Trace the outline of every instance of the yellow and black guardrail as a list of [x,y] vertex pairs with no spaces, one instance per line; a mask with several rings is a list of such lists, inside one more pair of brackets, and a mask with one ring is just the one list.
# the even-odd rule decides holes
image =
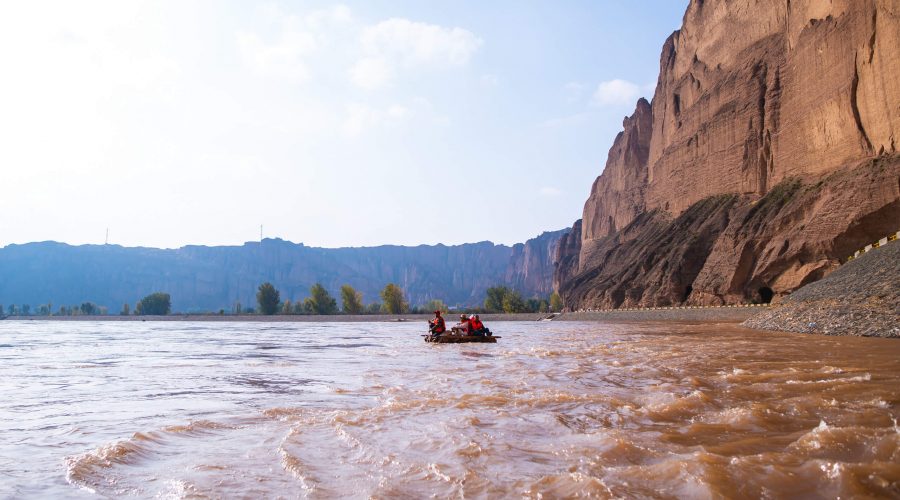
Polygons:
[[676,306],[648,307],[642,308],[638,307],[626,308],[594,309],[581,309],[574,312],[595,312],[599,313],[616,312],[629,312],[650,311],[673,310],[707,309],[728,308],[740,308],[763,307],[767,307],[771,304],[763,303],[758,303],[754,304],[736,304],[712,306]]
[[857,251],[852,255],[848,257],[846,262],[852,261],[857,258],[861,255],[867,252],[885,245],[889,242],[894,241],[900,239],[900,231],[895,233],[887,236]]

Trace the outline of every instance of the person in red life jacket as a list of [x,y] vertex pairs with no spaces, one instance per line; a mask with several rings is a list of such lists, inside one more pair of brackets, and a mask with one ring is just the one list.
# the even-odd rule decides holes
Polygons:
[[429,331],[431,335],[436,337],[439,336],[446,331],[445,321],[441,315],[441,311],[439,310],[434,311],[435,317],[433,320],[429,321]]
[[482,323],[478,314],[476,314],[471,317],[470,322],[470,335],[483,336],[490,336],[491,334],[490,330],[485,327],[483,323]]
[[475,317],[474,315],[470,315],[466,320],[466,327],[467,335],[476,335],[476,329],[474,326]]
[[481,321],[479,315],[476,314],[470,317],[470,335],[477,335],[481,336],[486,334],[486,329],[484,325]]

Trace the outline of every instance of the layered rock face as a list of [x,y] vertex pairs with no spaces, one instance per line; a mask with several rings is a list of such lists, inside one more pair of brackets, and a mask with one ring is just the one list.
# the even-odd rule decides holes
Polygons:
[[[900,0],[791,1],[761,0],[692,0],[685,15],[683,27],[665,42],[661,56],[660,75],[652,103],[641,100],[612,146],[605,169],[592,188],[582,219],[580,245],[559,245],[556,283],[570,308],[681,303],[734,303],[758,299],[759,290],[771,289],[777,297],[830,272],[858,240],[876,239],[900,225],[897,161],[900,128]],[[680,229],[690,233],[668,239],[666,232]],[[634,264],[653,271],[654,276],[635,271]],[[635,261],[638,246],[645,253]]]
[[563,235],[568,234],[567,229],[551,232],[544,232],[539,236],[513,246],[511,254],[503,282],[516,289],[543,296],[549,296],[553,290],[553,277],[555,269],[555,259],[558,252],[558,246]]

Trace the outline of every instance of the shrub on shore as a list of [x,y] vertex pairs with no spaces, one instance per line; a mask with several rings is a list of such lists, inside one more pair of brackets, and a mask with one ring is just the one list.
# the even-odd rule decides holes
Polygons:
[[380,294],[383,302],[383,311],[389,314],[401,314],[409,311],[409,304],[405,299],[403,290],[397,285],[393,283],[388,283]]
[[278,310],[278,306],[280,302],[280,292],[269,282],[265,282],[259,286],[256,297],[259,308],[260,314],[269,315],[274,315]]
[[[168,315],[171,311],[171,298],[168,293],[156,292],[141,299],[134,310],[137,315]],[[84,303],[81,308],[84,312]],[[93,314],[86,312],[84,314]]]
[[358,314],[362,313],[364,309],[363,302],[363,298],[361,293],[357,291],[351,286],[348,284],[341,286],[342,308],[343,313],[348,314]]
[[320,283],[315,283],[310,289],[310,297],[304,300],[305,309],[310,310],[312,314],[327,315],[334,314],[338,311],[336,301]]

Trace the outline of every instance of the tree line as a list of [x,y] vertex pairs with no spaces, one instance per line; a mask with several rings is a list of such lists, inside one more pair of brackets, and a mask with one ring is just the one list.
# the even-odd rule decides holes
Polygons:
[[19,315],[24,316],[67,316],[90,315],[104,315],[108,314],[107,308],[103,306],[99,306],[92,302],[85,302],[81,304],[69,305],[61,305],[54,311],[52,302],[45,304],[38,305],[34,309],[28,304],[17,305],[13,304],[6,307],[0,303],[0,316],[15,316]]
[[[100,306],[92,302],[83,302],[82,304],[69,306],[63,305],[54,312],[52,303],[43,304],[32,310],[29,304],[17,305],[11,305],[6,308],[0,303],[0,316],[82,316],[109,315],[108,307]],[[167,315],[171,313],[171,298],[168,293],[156,292],[141,299],[132,310],[128,303],[124,303],[119,315]]]
[[562,300],[558,293],[554,292],[547,298],[538,298],[534,297],[526,299],[521,296],[520,292],[505,286],[497,286],[486,289],[486,297],[483,305],[485,312],[498,313],[539,313],[558,312],[562,310],[563,306]]
[[337,300],[319,283],[315,283],[310,289],[309,296],[301,301],[281,300],[281,293],[269,281],[259,286],[256,297],[257,301],[257,309],[243,309],[240,303],[236,303],[232,311],[236,314],[251,313],[257,312],[263,315],[288,314],[323,315],[329,315],[342,313],[354,315],[365,314],[402,314],[416,311],[411,309],[403,291],[398,285],[391,283],[385,286],[380,293],[381,302],[375,302],[365,305],[362,294],[349,285],[343,285],[340,290],[341,302],[342,307],[338,308]]
[[[340,290],[340,308],[337,300],[319,283],[312,284],[308,297],[302,300],[282,300],[280,291],[269,281],[258,286],[256,297],[256,307],[243,307],[238,301],[232,306],[231,314],[291,315],[380,314],[430,313],[437,310],[448,312],[452,309],[441,299],[433,299],[418,307],[411,307],[402,288],[394,283],[387,284],[379,294],[380,302],[364,303],[362,294],[350,285],[343,285]],[[482,308],[466,308],[459,311],[468,312],[503,313],[534,313],[559,312],[563,306],[559,295],[555,292],[546,298],[523,298],[520,292],[505,286],[496,286],[487,289]],[[33,311],[29,305],[10,305],[7,310],[0,304],[0,316],[9,315],[75,316],[80,315],[108,315],[107,308],[90,302],[85,302],[79,305],[62,306],[54,313],[52,303],[42,304]],[[132,307],[127,303],[123,304],[120,315],[171,315],[171,295],[163,292],[154,292],[144,297]],[[226,310],[220,309],[219,314],[224,315]]]
[[[349,285],[342,285],[341,290],[341,309],[338,308],[337,301],[319,282],[310,287],[310,296],[302,301],[281,301],[281,294],[271,283],[267,282],[260,285],[257,294],[258,313],[266,315],[283,314],[314,314],[318,315],[345,314],[375,314],[430,313],[437,310],[448,312],[452,309],[440,299],[433,299],[419,307],[410,307],[401,288],[393,283],[388,284],[380,293],[381,302],[375,302],[368,305],[363,305],[362,294]],[[547,298],[523,298],[519,292],[506,286],[496,286],[488,289],[482,308],[466,308],[460,311],[471,312],[502,313],[536,313],[559,312],[564,307],[561,298],[555,291]],[[241,304],[236,304],[233,312],[238,314],[252,312],[241,308]]]

